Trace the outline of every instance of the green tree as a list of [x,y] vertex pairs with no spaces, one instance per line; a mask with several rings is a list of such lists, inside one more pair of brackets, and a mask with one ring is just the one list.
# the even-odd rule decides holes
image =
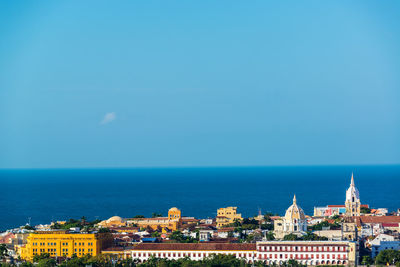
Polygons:
[[361,264],[364,265],[368,265],[373,264],[373,260],[372,259],[369,255],[366,255],[362,257],[362,259]]
[[52,267],[56,266],[56,261],[54,259],[50,258],[45,258],[40,260],[39,259],[37,266],[38,267]]
[[298,236],[294,234],[290,233],[292,234],[285,235],[283,239],[283,240],[288,241],[290,241],[299,240]]
[[43,259],[47,259],[50,258],[50,254],[46,253],[43,253],[39,255],[34,255],[33,260],[33,262],[37,263],[38,262]]
[[136,215],[132,218],[145,218],[145,216],[143,215]]
[[19,267],[33,267],[34,266],[31,262],[25,261],[24,261],[20,263]]
[[323,236],[319,236],[311,232],[308,232],[302,237],[298,239],[310,241],[324,240],[328,240],[328,238]]
[[111,232],[109,228],[108,228],[103,227],[99,229],[98,232],[101,233],[107,233]]
[[360,209],[360,213],[364,214],[368,214],[371,213],[371,209],[366,207],[361,207]]
[[399,262],[400,262],[400,251],[392,250],[383,250],[376,256],[375,261],[376,264],[385,264],[383,265],[390,264],[395,264]]
[[264,223],[262,224],[261,225],[261,229],[266,230],[274,230],[274,226],[273,223]]
[[162,217],[162,214],[160,213],[153,212],[152,214],[152,218],[161,217]]
[[154,232],[150,235],[153,237],[159,237],[162,235],[157,231]]
[[197,240],[189,236],[189,237],[184,236],[180,231],[175,231],[168,237],[172,240],[174,240],[179,243],[194,243],[198,242]]
[[5,244],[0,244],[0,259],[2,259],[7,255],[8,251],[8,250]]
[[24,226],[23,229],[30,230],[37,230],[35,228],[30,225],[29,226],[28,224]]
[[275,240],[275,237],[273,232],[272,231],[268,231],[270,232],[267,232],[266,237],[267,240]]

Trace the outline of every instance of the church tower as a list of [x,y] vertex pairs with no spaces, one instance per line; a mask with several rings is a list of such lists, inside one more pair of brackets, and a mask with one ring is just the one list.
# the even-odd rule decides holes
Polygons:
[[345,203],[346,211],[346,216],[350,217],[355,216],[360,216],[360,211],[361,205],[360,201],[359,192],[354,183],[354,177],[352,172],[351,182],[350,186],[346,192],[346,199]]

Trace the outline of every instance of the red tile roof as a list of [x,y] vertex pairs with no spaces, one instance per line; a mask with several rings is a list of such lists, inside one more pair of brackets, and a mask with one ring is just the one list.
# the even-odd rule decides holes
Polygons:
[[[327,205],[327,207],[334,207],[341,208],[345,208],[345,205]],[[361,204],[361,207],[369,208],[369,205],[367,204]]]
[[188,251],[199,250],[203,251],[217,250],[248,251],[256,251],[256,243],[142,243],[135,246],[132,250],[179,250]]
[[394,223],[399,224],[400,222],[400,216],[361,216],[357,217],[354,217],[355,221],[359,227],[362,224],[366,224],[371,223],[380,224],[378,223],[385,224],[390,223],[390,224]]

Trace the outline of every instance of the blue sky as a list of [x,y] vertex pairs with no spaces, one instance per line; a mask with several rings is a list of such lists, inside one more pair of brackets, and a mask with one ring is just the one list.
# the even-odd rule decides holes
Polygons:
[[0,9],[0,168],[137,167],[285,165],[400,164],[400,1],[154,1],[1,1]]

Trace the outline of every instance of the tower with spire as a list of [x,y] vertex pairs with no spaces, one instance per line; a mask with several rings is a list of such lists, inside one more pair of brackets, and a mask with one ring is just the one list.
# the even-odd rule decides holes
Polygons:
[[304,235],[307,230],[307,221],[304,212],[300,206],[298,206],[297,202],[296,195],[294,195],[292,204],[286,211],[285,216],[278,219],[274,220],[274,233],[276,238],[280,239],[289,234],[294,234],[300,236]]
[[355,186],[353,173],[352,173],[350,186],[346,192],[346,199],[345,203],[346,211],[346,216],[351,217],[356,216],[360,216],[360,212],[361,204],[358,190]]

